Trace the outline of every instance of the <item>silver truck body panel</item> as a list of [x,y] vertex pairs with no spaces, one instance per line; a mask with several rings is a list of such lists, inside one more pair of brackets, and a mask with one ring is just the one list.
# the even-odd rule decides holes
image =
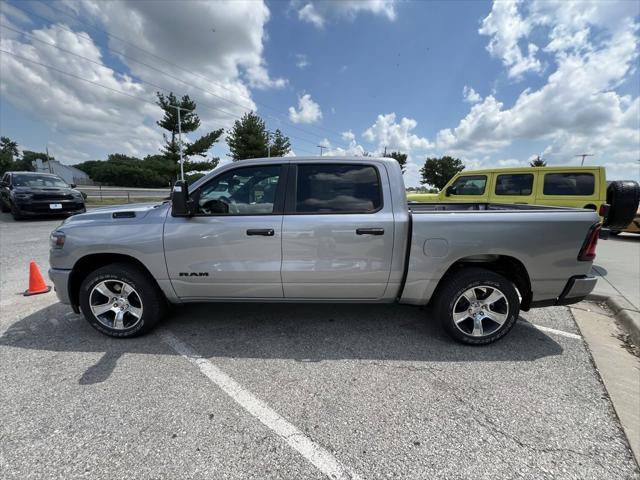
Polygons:
[[[187,300],[218,298],[283,298],[283,291],[280,271],[282,259],[282,215],[258,216],[201,216],[189,218],[168,216],[164,226],[164,243],[168,274],[178,297]],[[253,229],[272,228],[275,236],[246,236],[246,230]],[[207,273],[207,276],[183,276],[192,273]]]
[[[591,262],[577,261],[579,251],[591,225],[598,221],[597,213],[584,210],[530,211],[486,210],[469,212],[441,212],[419,213],[413,215],[413,233],[408,274],[401,301],[405,303],[420,304],[431,297],[440,279],[455,262],[481,255],[504,255],[514,258],[523,264],[530,277],[534,301],[556,298],[561,294],[569,277],[588,274],[591,268]],[[447,248],[442,247],[443,239],[447,244]]]
[[[343,163],[372,165],[378,169],[382,186],[383,204],[379,211],[368,214],[309,214],[281,213],[270,215],[172,217],[170,202],[97,209],[68,219],[58,229],[67,234],[64,248],[50,250],[51,276],[61,301],[68,304],[71,296],[68,291],[69,273],[85,255],[104,254],[128,255],[140,261],[156,280],[169,301],[309,301],[400,302],[421,305],[428,302],[444,274],[455,262],[485,260],[498,255],[511,257],[521,263],[529,274],[534,302],[559,298],[570,278],[588,274],[592,262],[578,261],[577,256],[590,227],[599,220],[593,211],[547,207],[506,206],[500,210],[409,212],[400,168],[396,160],[364,157],[346,158],[277,158],[242,161],[241,166],[299,163]],[[241,165],[232,162],[220,167],[189,187],[192,193],[215,176]],[[579,296],[593,288],[593,282],[586,280],[572,283],[572,295]],[[362,228],[384,228],[384,235],[356,235],[355,229]],[[274,229],[274,236],[246,236],[246,229]],[[136,213],[134,218],[114,218],[112,214],[125,211]]]

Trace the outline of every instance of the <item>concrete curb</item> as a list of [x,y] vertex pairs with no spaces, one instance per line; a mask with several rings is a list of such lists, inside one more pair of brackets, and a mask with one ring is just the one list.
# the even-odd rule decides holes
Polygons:
[[626,331],[629,335],[631,340],[635,345],[640,346],[640,311],[622,296],[609,296],[598,294],[589,294],[586,300],[605,302],[612,311],[614,317],[618,322]]

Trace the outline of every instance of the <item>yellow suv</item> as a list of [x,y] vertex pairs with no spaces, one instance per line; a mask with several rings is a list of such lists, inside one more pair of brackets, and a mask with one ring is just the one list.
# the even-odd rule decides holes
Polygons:
[[471,202],[518,203],[586,208],[600,210],[601,206],[607,204],[607,189],[606,176],[604,167],[524,167],[520,168],[489,169],[460,172],[450,180],[439,194],[408,194],[408,201],[431,202]]
[[637,209],[640,196],[640,186],[634,181],[621,181],[607,182],[605,168],[596,166],[580,167],[561,166],[557,167],[530,167],[487,169],[461,172],[454,176],[438,194],[408,194],[407,199],[411,202],[452,202],[517,203],[595,209],[604,220],[604,225],[613,230],[624,229],[633,218]]

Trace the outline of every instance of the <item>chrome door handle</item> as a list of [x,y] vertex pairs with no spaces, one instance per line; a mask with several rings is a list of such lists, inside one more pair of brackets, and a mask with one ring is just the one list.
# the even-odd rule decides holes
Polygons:
[[249,236],[254,236],[258,235],[263,236],[274,236],[275,232],[274,229],[248,229],[245,233]]
[[356,229],[356,234],[359,235],[374,235],[378,236],[380,235],[384,235],[384,229],[382,228],[360,228]]

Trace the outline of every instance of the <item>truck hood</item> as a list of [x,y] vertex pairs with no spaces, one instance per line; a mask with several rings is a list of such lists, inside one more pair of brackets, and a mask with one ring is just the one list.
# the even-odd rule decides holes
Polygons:
[[74,195],[78,196],[81,195],[79,191],[68,187],[32,187],[16,186],[13,190],[14,193],[24,194],[25,193],[36,195],[45,195],[49,198],[57,198],[55,197],[63,198],[67,195]]
[[152,212],[158,212],[160,210],[165,210],[169,208],[169,202],[162,202],[154,202],[103,207],[92,208],[88,209],[86,213],[75,215],[66,219],[62,225],[74,225],[82,223],[101,222],[99,223],[110,222],[126,222],[130,223],[144,218]]

